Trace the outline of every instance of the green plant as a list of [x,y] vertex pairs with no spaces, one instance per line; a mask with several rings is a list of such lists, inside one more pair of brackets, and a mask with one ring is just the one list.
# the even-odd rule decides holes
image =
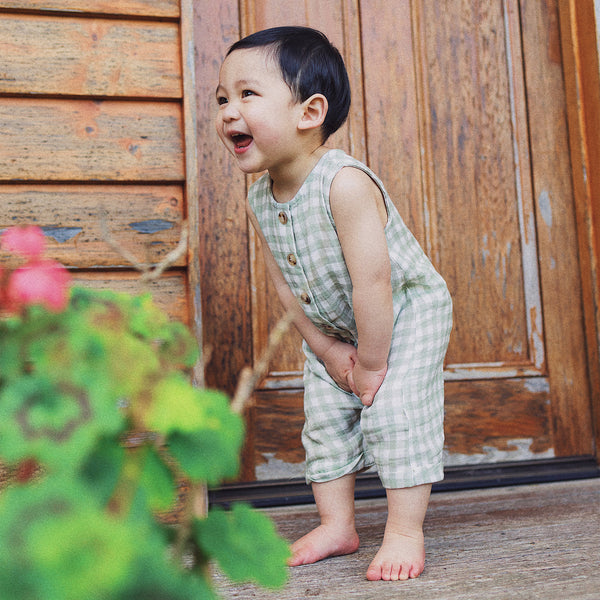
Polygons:
[[[153,303],[149,295],[134,297],[113,292],[69,287],[69,273],[59,264],[42,258],[43,234],[35,228],[11,228],[2,235],[3,250],[21,256],[22,266],[0,270],[0,306],[5,316],[0,321],[0,461],[12,474],[12,484],[0,491],[0,596],[14,600],[175,600],[215,598],[206,566],[213,558],[233,581],[252,581],[265,586],[282,586],[287,576],[288,546],[265,516],[242,504],[233,506],[231,512],[213,508],[204,516],[194,514],[195,490],[204,484],[214,485],[237,474],[244,424],[222,392],[194,388],[190,383],[191,368],[199,357],[195,341],[183,324],[171,321]],[[170,525],[160,514],[172,510],[183,482],[190,488],[179,507],[178,525]]]

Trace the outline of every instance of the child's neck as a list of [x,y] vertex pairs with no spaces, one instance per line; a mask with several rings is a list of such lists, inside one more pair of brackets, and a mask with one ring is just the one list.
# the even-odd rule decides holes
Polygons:
[[293,199],[312,170],[320,159],[330,148],[321,145],[311,152],[297,157],[294,161],[276,169],[270,169],[269,172],[272,182],[272,192],[275,199],[280,203],[286,203]]

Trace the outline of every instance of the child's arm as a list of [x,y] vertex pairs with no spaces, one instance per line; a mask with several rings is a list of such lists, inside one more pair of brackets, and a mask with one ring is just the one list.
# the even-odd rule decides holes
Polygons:
[[351,344],[345,343],[334,337],[322,333],[308,318],[285,280],[275,260],[263,235],[257,220],[251,209],[247,206],[248,216],[261,240],[266,267],[283,307],[286,312],[291,312],[293,316],[293,323],[316,356],[323,362],[329,374],[340,387],[348,392],[352,391],[348,378],[351,374],[357,359],[356,348]]
[[370,405],[386,374],[393,327],[393,308],[390,259],[384,230],[387,219],[387,213],[380,190],[367,174],[355,168],[343,168],[335,178],[331,186],[330,203],[339,238],[353,287],[353,308],[358,334],[357,361],[349,380],[353,390],[366,406]]

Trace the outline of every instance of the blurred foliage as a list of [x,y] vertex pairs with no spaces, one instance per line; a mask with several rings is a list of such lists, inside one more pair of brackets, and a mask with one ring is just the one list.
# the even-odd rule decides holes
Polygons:
[[[212,508],[205,517],[194,515],[194,493],[186,494],[177,526],[168,525],[159,512],[174,510],[182,480],[193,491],[203,484],[215,485],[237,474],[244,431],[242,418],[231,410],[228,398],[218,391],[198,389],[190,385],[191,369],[198,357],[196,342],[183,324],[172,321],[154,305],[149,295],[134,297],[109,291],[93,291],[74,287],[65,310],[57,312],[37,304],[20,306],[18,313],[0,319],[0,460],[13,474],[13,482],[0,493],[0,597],[15,600],[192,600],[216,598],[206,566],[214,558],[230,578],[275,587],[285,584],[289,549],[266,517],[247,506],[238,504],[229,512]],[[184,556],[194,557],[193,564],[184,567]]]

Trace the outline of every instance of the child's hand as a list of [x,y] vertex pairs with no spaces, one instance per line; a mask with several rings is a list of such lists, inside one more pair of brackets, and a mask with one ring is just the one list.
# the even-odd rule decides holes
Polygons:
[[373,370],[369,370],[361,366],[358,360],[348,378],[353,393],[359,397],[364,406],[371,406],[373,402],[375,395],[379,389],[384,379],[387,372],[387,365],[381,369]]
[[349,378],[354,368],[357,361],[357,352],[354,345],[335,339],[331,346],[327,350],[325,354],[320,357],[328,373],[340,388],[347,392],[352,392],[351,386],[349,382]]

